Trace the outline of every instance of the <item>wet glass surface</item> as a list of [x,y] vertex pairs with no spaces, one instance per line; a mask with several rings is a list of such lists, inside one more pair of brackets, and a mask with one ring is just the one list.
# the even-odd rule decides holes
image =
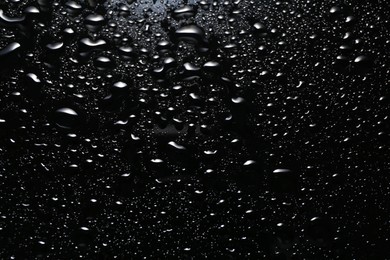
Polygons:
[[304,1],[242,0],[0,0],[0,259],[293,259],[390,259],[389,180],[390,7],[387,1],[375,0],[364,3],[348,0]]

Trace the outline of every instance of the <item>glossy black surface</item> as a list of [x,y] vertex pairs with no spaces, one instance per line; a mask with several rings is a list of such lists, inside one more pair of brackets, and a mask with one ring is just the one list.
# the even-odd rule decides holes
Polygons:
[[390,259],[389,180],[389,121],[390,10],[388,2],[379,0],[363,3],[354,1],[188,0],[86,0],[2,0],[0,8],[0,259],[7,259],[282,259]]

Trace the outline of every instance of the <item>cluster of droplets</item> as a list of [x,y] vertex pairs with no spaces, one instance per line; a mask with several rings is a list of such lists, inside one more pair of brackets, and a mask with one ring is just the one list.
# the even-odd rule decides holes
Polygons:
[[[8,0],[0,4],[0,102],[0,178],[5,211],[1,209],[0,240],[5,258],[46,257],[58,258],[95,257],[149,258],[176,256],[183,258],[223,257],[232,258],[320,258],[355,257],[378,258],[382,241],[388,241],[383,223],[387,190],[371,174],[380,174],[387,166],[382,164],[389,152],[386,143],[389,127],[388,104],[389,61],[387,32],[389,12],[378,5],[328,2],[296,1],[139,0],[35,1]],[[356,201],[363,204],[375,204],[378,217],[372,220],[362,218],[365,208],[356,208]],[[360,244],[378,250],[374,253],[363,252]],[[377,237],[365,229],[370,225],[377,227]],[[369,184],[379,189],[364,191]]]

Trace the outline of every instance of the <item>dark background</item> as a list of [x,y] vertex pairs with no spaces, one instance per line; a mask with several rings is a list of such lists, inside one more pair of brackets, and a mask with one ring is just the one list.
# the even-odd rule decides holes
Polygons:
[[0,8],[0,259],[7,259],[113,259],[173,259],[390,259],[389,224],[389,38],[389,4],[385,1],[278,1],[214,0],[172,1],[130,0],[102,1],[1,0]]

